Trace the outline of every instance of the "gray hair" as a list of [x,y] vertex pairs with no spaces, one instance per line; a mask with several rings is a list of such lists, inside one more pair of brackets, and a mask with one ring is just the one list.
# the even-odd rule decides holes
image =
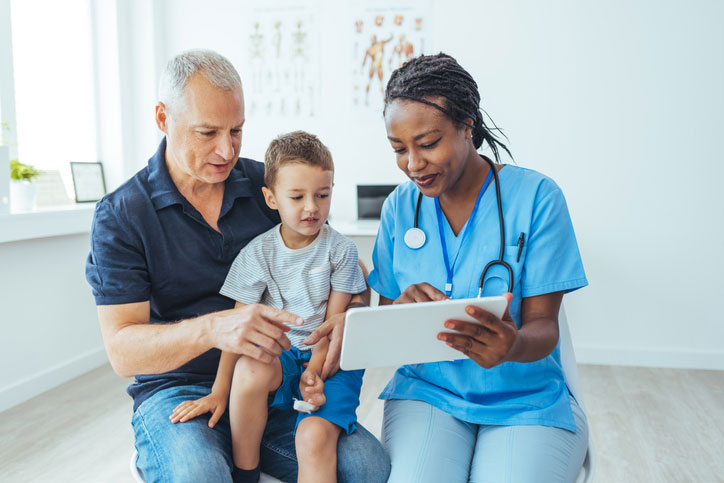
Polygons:
[[183,52],[177,55],[168,62],[160,78],[158,94],[159,100],[166,105],[167,110],[175,110],[180,107],[183,109],[185,86],[194,74],[199,73],[211,84],[226,91],[241,89],[241,80],[239,74],[229,60],[216,52],[209,50],[196,49]]

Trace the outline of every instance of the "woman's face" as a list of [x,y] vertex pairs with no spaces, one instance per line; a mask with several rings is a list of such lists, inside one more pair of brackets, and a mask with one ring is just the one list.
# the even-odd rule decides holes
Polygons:
[[[468,138],[472,130],[468,127],[459,128],[443,113],[429,105],[409,100],[399,99],[388,104],[385,114],[387,135],[396,156],[398,166],[418,187],[425,196],[437,197],[454,187],[464,172],[470,152],[471,144]],[[430,101],[442,105],[443,100],[434,98]]]

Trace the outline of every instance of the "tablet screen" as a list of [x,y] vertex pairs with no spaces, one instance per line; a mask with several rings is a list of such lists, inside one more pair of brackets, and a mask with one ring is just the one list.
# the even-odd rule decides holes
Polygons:
[[478,322],[464,312],[467,305],[478,306],[501,318],[507,306],[507,298],[500,296],[419,303],[403,304],[351,309],[347,312],[340,365],[343,370],[348,370],[454,360],[468,358],[464,354],[450,347],[443,341],[437,340],[437,333],[450,331],[443,326],[446,320],[453,319]]

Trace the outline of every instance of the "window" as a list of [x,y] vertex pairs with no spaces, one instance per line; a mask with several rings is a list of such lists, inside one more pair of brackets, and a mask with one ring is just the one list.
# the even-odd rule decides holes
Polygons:
[[10,35],[4,27],[0,36],[0,42],[12,42],[12,62],[1,67],[10,70],[15,87],[5,88],[0,92],[0,103],[7,104],[10,96],[14,102],[14,109],[3,109],[3,121],[9,127],[8,140],[17,147],[11,150],[11,156],[42,170],[56,170],[60,172],[68,199],[73,199],[73,189],[69,162],[74,161],[89,162],[98,161],[96,137],[96,112],[90,5],[90,0],[0,0],[0,16],[9,16]]

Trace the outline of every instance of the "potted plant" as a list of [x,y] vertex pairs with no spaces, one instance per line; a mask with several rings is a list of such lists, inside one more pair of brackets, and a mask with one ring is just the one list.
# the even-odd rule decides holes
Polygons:
[[36,185],[31,181],[41,173],[31,166],[21,163],[16,160],[10,160],[10,175],[11,179],[10,192],[10,204],[13,211],[30,211],[34,209],[36,198]]

